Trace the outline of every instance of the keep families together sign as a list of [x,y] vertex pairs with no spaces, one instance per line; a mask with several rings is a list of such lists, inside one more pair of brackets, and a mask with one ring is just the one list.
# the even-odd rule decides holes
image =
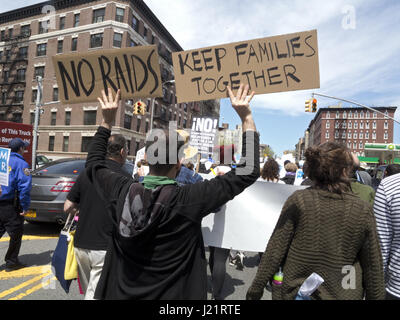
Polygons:
[[[233,90],[238,89],[240,83],[246,83],[258,94],[318,88],[320,84],[318,55],[317,30],[308,31],[239,42],[198,49],[172,53],[177,101],[177,103],[226,98],[226,86],[230,85]],[[162,97],[162,80],[160,74],[160,59],[155,45],[93,51],[86,53],[63,54],[52,57],[60,93],[59,98],[64,104],[96,101],[101,95],[101,90],[110,88],[115,92],[120,89],[122,99],[153,97]]]

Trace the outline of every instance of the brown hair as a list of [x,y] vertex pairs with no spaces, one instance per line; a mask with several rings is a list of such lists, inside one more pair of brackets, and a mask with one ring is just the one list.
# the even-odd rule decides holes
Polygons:
[[308,148],[305,153],[306,161],[304,168],[306,174],[313,182],[315,187],[321,189],[340,194],[351,190],[349,177],[353,166],[353,160],[350,151],[342,144],[334,142],[328,142],[319,146]]
[[298,169],[296,164],[290,162],[288,163],[284,166],[284,167],[287,172],[296,172],[297,170]]
[[275,179],[279,179],[279,165],[274,159],[270,158],[269,158],[262,168],[261,177],[269,181],[274,181]]

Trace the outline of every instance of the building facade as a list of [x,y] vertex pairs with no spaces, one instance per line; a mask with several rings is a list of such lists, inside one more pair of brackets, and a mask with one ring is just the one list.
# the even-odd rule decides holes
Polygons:
[[[111,49],[153,44],[157,45],[160,58],[160,68],[163,85],[163,97],[155,99],[153,128],[167,128],[169,121],[177,121],[178,128],[190,128],[192,115],[200,111],[199,103],[177,103],[174,85],[169,81],[174,79],[171,52],[182,51],[181,47],[142,0],[56,0],[50,2],[45,2],[0,14],[0,89],[1,93],[0,110],[0,120],[12,121],[33,124],[36,98],[38,93],[38,86],[35,76],[42,76],[43,80],[42,114],[40,118],[37,153],[44,154],[53,159],[71,157],[85,157],[88,145],[101,121],[101,112],[98,102],[64,105],[58,100],[58,88],[51,57],[58,54],[86,52],[94,50]],[[150,129],[151,103],[150,99],[141,99],[147,106],[146,115],[133,115],[133,104],[138,100],[123,100],[112,132],[124,134],[128,142],[130,159],[144,146],[146,135]]]
[[364,148],[367,143],[393,143],[394,133],[394,121],[384,116],[383,114],[393,118],[397,107],[373,107],[373,109],[380,112],[374,112],[366,108],[334,107],[332,108],[320,108],[311,122],[307,130],[307,134],[305,137],[304,146],[315,146],[330,141],[340,142],[346,145],[351,151],[359,156],[365,156]]

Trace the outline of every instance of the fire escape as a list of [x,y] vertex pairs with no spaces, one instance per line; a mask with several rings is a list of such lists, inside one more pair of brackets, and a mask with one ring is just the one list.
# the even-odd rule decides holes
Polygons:
[[0,120],[12,121],[22,123],[22,116],[24,105],[24,94],[26,86],[26,76],[28,61],[28,42],[31,32],[29,28],[23,28],[22,26],[20,33],[21,34],[13,35],[12,29],[8,29],[8,34],[2,31],[0,41],[4,43],[2,47],[3,50],[0,49]]

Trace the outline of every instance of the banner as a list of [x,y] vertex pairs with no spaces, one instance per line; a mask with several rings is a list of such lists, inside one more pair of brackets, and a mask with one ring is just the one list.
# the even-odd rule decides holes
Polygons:
[[[264,252],[280,215],[283,205],[287,199],[293,192],[306,188],[305,186],[297,186],[260,181],[256,182],[223,206],[219,212],[215,213],[211,213],[202,219],[202,229],[204,244],[207,246],[212,246],[243,251],[258,252]],[[204,179],[210,179],[214,177],[213,175],[202,175]]]
[[32,154],[33,130],[33,126],[31,125],[24,124],[6,121],[0,121],[0,147],[8,148],[8,144],[12,139],[17,137],[21,138],[24,142],[28,142],[29,144],[24,154],[24,158],[31,167],[32,161]]
[[317,37],[317,30],[302,32],[251,40],[198,49],[172,53],[177,97],[178,103],[222,98],[226,98],[226,86],[230,85],[233,90],[238,89],[240,83],[248,83],[251,89],[258,94],[308,89],[319,88],[320,84]]
[[64,54],[53,56],[53,63],[56,75],[59,91],[59,95],[61,102],[65,104],[97,101],[97,97],[101,97],[101,90],[103,89],[107,92],[109,87],[115,92],[121,88],[121,98],[125,99],[141,97],[162,97],[162,91],[159,58],[156,45],[150,46],[140,46],[120,49],[102,50],[98,50],[85,53]]
[[0,147],[0,185],[4,186],[8,186],[9,178],[9,160],[10,156],[11,150],[12,149]]
[[189,141],[190,146],[196,147],[199,151],[200,154],[205,154],[210,155],[212,154],[218,127],[218,118],[206,117],[192,117],[192,128],[190,134],[190,143]]

